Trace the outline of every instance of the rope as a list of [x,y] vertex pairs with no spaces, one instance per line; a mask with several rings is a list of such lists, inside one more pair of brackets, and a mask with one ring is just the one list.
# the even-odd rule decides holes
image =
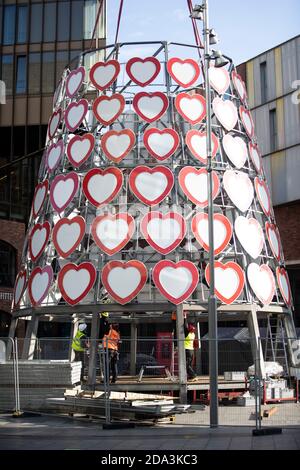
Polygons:
[[124,0],[120,0],[119,14],[118,15],[117,26],[115,38],[115,44],[117,43],[118,39],[119,32],[121,19],[123,7]]
[[94,39],[97,27],[99,22],[100,14],[101,14],[104,2],[104,0],[101,0],[101,3],[99,5],[98,11],[96,19],[94,28],[91,39],[90,45],[90,49],[92,48],[92,44]]

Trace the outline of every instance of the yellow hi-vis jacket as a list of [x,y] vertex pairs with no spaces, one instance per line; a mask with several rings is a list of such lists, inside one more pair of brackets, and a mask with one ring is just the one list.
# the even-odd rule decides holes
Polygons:
[[84,350],[84,349],[81,345],[81,338],[86,335],[83,332],[79,331],[78,331],[75,336],[72,343],[72,349],[76,351],[83,352]]
[[195,333],[190,332],[186,337],[184,341],[184,346],[186,350],[193,350],[194,348]]

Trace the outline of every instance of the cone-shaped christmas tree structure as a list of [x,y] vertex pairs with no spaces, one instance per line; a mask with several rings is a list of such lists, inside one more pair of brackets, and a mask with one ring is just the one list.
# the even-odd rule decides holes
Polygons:
[[[102,304],[108,297],[112,304],[131,305],[143,312],[145,304],[199,305],[206,308],[208,296],[209,276],[208,255],[209,251],[206,137],[206,102],[203,71],[197,48],[162,43],[150,43],[142,57],[136,57],[135,50],[140,46],[123,44],[106,49],[106,60],[103,51],[81,55],[78,62],[66,69],[54,97],[53,112],[49,122],[46,146],[34,195],[21,269],[16,281],[13,306],[15,314],[30,315],[32,310],[54,314],[59,309],[71,312],[74,304],[89,307]],[[215,282],[215,293],[221,305],[230,305],[233,312],[251,312],[280,313],[285,316],[289,337],[294,335],[291,292],[285,267],[281,243],[249,107],[245,84],[230,62],[225,68],[210,67],[209,75],[212,92],[212,114]]]

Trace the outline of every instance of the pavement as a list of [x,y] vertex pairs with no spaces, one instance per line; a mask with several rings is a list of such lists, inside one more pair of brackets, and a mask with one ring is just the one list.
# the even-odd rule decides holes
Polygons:
[[300,450],[300,426],[285,427],[281,435],[258,436],[253,438],[252,433],[253,426],[221,426],[216,429],[210,429],[209,427],[189,424],[162,424],[154,426],[138,426],[132,429],[117,429],[103,430],[101,421],[62,416],[40,415],[15,419],[9,414],[0,414],[0,450],[96,450],[100,451],[127,450],[133,450],[137,451],[144,450],[213,450]]

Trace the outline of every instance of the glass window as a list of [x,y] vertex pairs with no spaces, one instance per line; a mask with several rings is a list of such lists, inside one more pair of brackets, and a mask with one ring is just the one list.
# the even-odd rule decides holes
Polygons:
[[17,65],[16,86],[16,93],[25,93],[26,91],[26,56],[17,56]]
[[69,41],[70,33],[70,2],[68,1],[60,1],[58,4],[58,21],[57,19],[58,27],[58,33],[57,37],[58,41]]
[[267,64],[268,63],[264,62],[260,64],[260,69],[261,87],[261,102],[264,103],[267,101]]
[[91,39],[96,19],[96,8],[97,4],[96,0],[86,0],[84,4],[84,39]]
[[3,55],[2,58],[2,74],[1,79],[5,84],[6,88],[6,92],[7,96],[12,94],[13,86],[13,56],[11,55]]
[[43,54],[42,75],[42,93],[52,93],[54,90],[54,70],[55,60],[54,53],[52,52],[44,52]]
[[6,5],[8,6],[4,6],[3,21],[3,44],[6,45],[13,44],[15,41],[15,26],[16,6],[14,5]]
[[32,4],[31,7],[31,34],[30,42],[33,43],[40,43],[42,40],[42,6],[41,2],[36,4]]
[[16,251],[14,247],[4,241],[0,240],[0,287],[13,287],[15,279],[16,273]]
[[39,53],[30,53],[29,56],[29,79],[28,90],[29,94],[38,94],[40,93],[40,89],[41,61],[41,54]]
[[44,6],[44,41],[47,42],[54,42],[56,39],[56,3],[46,3]]
[[70,53],[70,69],[72,70],[77,68],[78,66],[78,62],[80,58],[81,52],[83,51],[79,50],[71,50]]
[[17,43],[25,43],[27,40],[27,17],[28,11],[27,6],[19,6],[18,9],[18,18],[17,39]]
[[62,73],[65,67],[68,63],[69,57],[68,51],[58,51],[56,57],[56,81],[55,85],[57,86],[61,78]]
[[276,150],[277,150],[278,141],[277,136],[278,138],[277,118],[277,114],[276,109],[272,109],[274,110],[270,110],[270,142],[271,152],[273,152]]
[[82,40],[83,38],[83,4],[84,2],[80,0],[81,1],[73,1],[72,4],[71,28],[71,40]]

